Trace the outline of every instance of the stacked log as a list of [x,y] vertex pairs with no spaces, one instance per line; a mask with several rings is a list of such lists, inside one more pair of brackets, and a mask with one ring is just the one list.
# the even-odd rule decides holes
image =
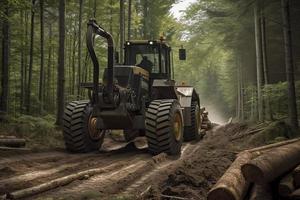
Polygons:
[[245,180],[241,173],[241,169],[240,171],[241,166],[251,160],[253,155],[252,154],[248,152],[243,152],[245,153],[240,154],[237,158],[221,178],[217,183],[210,191],[207,198],[209,200],[221,200],[219,199],[228,200],[236,200],[243,199],[246,194],[249,187],[249,183]]
[[[239,154],[236,159],[225,173],[210,191],[207,198],[209,200],[239,200],[248,199],[252,200],[261,199],[272,199],[272,196],[280,196],[286,199],[300,199],[300,139],[294,139],[248,150],[245,151]],[[277,187],[275,188],[270,188],[271,183]],[[272,194],[272,191],[276,191],[276,194]],[[252,189],[249,185],[253,185]],[[246,196],[246,194],[251,194]]]
[[300,142],[296,142],[291,144],[282,146],[276,148],[271,151],[267,152],[245,164],[241,167],[242,173],[245,178],[248,182],[253,182],[261,184],[262,183],[266,183],[274,181],[277,178],[285,174],[296,167],[300,162]]

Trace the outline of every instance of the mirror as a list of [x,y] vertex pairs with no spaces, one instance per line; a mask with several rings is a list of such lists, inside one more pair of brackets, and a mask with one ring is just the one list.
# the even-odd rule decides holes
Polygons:
[[181,48],[180,50],[179,48],[179,59],[182,60],[186,60],[186,49]]

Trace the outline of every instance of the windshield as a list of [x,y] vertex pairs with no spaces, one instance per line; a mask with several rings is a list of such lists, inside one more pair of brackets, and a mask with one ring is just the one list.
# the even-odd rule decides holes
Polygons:
[[[157,46],[153,45],[134,45],[130,46],[127,46],[126,53],[126,64],[129,65],[133,65],[141,67],[145,69],[151,73],[160,73],[159,60],[159,50]],[[162,73],[165,73],[165,69],[164,54],[162,57],[163,62],[162,63]]]

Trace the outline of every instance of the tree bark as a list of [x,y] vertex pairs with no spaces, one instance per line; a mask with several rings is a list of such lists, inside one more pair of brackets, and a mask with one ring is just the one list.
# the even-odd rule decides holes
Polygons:
[[246,181],[241,172],[241,166],[251,160],[253,156],[251,153],[247,152],[242,152],[237,158],[228,169],[224,174],[218,181],[214,187],[209,191],[207,198],[209,200],[221,200],[219,199],[228,200],[236,200],[243,199],[245,196],[248,190],[249,186],[249,182]]
[[259,8],[258,1],[257,1],[254,6],[254,15],[255,33],[256,53],[256,62],[257,82],[257,102],[258,116],[258,120],[261,121],[263,120],[263,109],[262,90],[261,92],[262,86],[262,61],[261,42],[261,33],[259,19]]
[[43,108],[44,87],[44,0],[40,0],[40,51],[41,55],[40,60],[40,72],[39,89],[39,97],[40,109],[39,107],[40,112],[40,114]]
[[10,47],[9,45],[10,37],[9,33],[10,29],[9,21],[8,16],[9,18],[9,12],[8,3],[9,2],[5,1],[5,6],[4,10],[5,18],[3,19],[2,26],[2,32],[3,36],[2,41],[2,69],[1,82],[1,86],[2,90],[0,100],[0,112],[7,113],[8,111],[8,105],[9,85],[9,57]]
[[[81,59],[82,55],[81,40],[82,19],[83,0],[79,0],[79,12],[78,27],[79,25],[78,34],[78,77],[77,94],[77,99],[79,99],[81,92],[80,88],[81,76]],[[73,75],[75,78],[75,71],[73,71]]]
[[282,12],[283,28],[283,32],[285,51],[286,76],[288,84],[288,104],[289,118],[289,122],[292,127],[297,128],[300,126],[298,124],[297,107],[295,89],[294,67],[294,63],[293,56],[291,31],[290,16],[290,1],[288,0],[281,0],[282,6]]
[[58,64],[57,83],[57,115],[56,124],[58,125],[62,125],[62,120],[64,109],[64,90],[65,80],[64,63],[65,55],[64,57],[65,41],[65,0],[60,0],[59,3],[59,45],[58,60]]
[[31,25],[30,42],[30,46],[29,69],[27,90],[26,99],[26,111],[28,115],[30,113],[31,101],[31,93],[32,77],[33,59],[33,54],[34,36],[34,20],[35,12],[34,8],[35,4],[35,0],[32,0],[31,17]]

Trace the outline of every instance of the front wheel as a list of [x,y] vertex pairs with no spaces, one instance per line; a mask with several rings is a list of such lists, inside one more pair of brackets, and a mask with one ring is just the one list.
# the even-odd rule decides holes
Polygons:
[[178,101],[174,99],[165,99],[163,100],[158,100],[152,101],[147,110],[146,115],[146,139],[147,137],[149,151],[153,154],[158,154],[164,152],[170,155],[178,155],[181,153],[181,149],[183,138],[183,120],[182,113],[180,105]]
[[92,108],[89,101],[73,101],[66,106],[63,119],[63,133],[66,149],[72,152],[77,152],[75,153],[84,152],[90,152],[95,150],[99,150],[103,142],[105,134],[105,131],[96,129],[96,124],[97,118],[92,116]]

